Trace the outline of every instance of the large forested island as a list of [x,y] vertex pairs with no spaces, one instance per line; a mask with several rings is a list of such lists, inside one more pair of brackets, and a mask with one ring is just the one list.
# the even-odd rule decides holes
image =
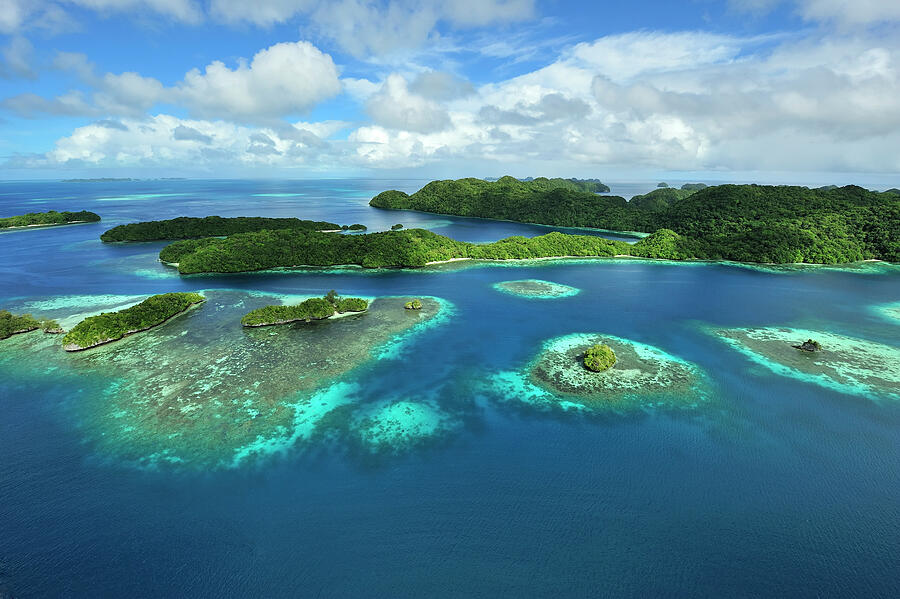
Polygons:
[[30,213],[10,217],[0,218],[0,229],[49,226],[57,225],[96,222],[101,220],[100,216],[92,212],[86,211],[71,212],[67,211],[59,212],[51,210],[43,213]]
[[383,192],[371,200],[370,205],[380,208],[416,210],[444,214],[500,219],[549,225],[627,231],[654,232],[664,228],[670,230],[650,258],[728,260],[763,263],[800,263],[831,264],[873,259],[900,262],[900,197],[892,193],[877,193],[853,186],[814,189],[792,186],[724,185],[695,189],[662,188],[629,201],[617,196],[603,196],[554,184],[549,180],[521,181],[505,176],[494,183],[475,178],[433,182],[411,195],[395,190]]
[[341,226],[335,223],[324,221],[303,220],[296,218],[241,217],[226,218],[218,216],[208,216],[203,218],[181,217],[165,220],[142,222],[116,226],[100,235],[103,242],[133,242],[187,239],[222,236],[263,230],[290,229],[309,231],[340,230]]
[[121,339],[127,335],[146,330],[159,325],[205,300],[201,294],[189,293],[170,293],[155,295],[132,307],[116,312],[109,312],[87,318],[74,327],[62,340],[65,351],[79,351]]
[[555,232],[532,238],[516,236],[485,244],[461,242],[420,228],[355,235],[340,235],[292,230],[263,231],[233,235],[226,238],[212,238],[178,241],[160,251],[160,260],[176,266],[181,274],[243,272],[282,267],[356,265],[368,268],[389,268],[420,267],[432,263],[463,259],[497,260],[576,256],[609,257],[618,255],[647,256],[657,247],[665,247],[679,237],[672,232],[661,232],[650,236],[633,245],[596,236],[571,235]]

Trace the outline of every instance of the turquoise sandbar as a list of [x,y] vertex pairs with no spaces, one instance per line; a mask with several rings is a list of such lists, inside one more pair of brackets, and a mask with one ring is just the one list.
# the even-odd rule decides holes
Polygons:
[[536,279],[526,279],[495,283],[493,287],[497,290],[504,293],[521,297],[537,299],[554,299],[573,296],[578,294],[580,290],[576,288],[554,282]]
[[[883,398],[900,399],[900,348],[862,339],[820,331],[781,327],[740,328],[713,330],[714,334],[753,361],[774,373],[812,383],[841,392],[876,399]],[[805,352],[792,347],[807,339],[814,339],[822,345],[822,352]]]

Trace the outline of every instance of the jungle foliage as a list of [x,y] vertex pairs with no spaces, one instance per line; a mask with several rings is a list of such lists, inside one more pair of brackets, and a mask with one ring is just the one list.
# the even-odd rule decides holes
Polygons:
[[192,305],[202,302],[206,299],[198,293],[183,292],[154,295],[136,305],[117,312],[109,312],[86,318],[77,325],[63,337],[62,342],[66,349],[81,349],[120,339],[130,333],[144,330],[160,324],[172,317],[188,309]]
[[203,218],[181,217],[166,220],[142,222],[116,226],[100,235],[103,242],[118,242],[127,241],[132,242],[189,239],[220,236],[270,229],[291,229],[316,231],[342,229],[338,224],[322,221],[303,220],[294,218],[240,217],[225,218],[218,216],[208,216]]
[[87,211],[71,212],[68,211],[60,212],[52,211],[41,213],[32,213],[4,218],[0,218],[0,229],[4,228],[34,226],[49,225],[57,225],[78,222],[97,222],[101,220],[100,216],[92,212]]

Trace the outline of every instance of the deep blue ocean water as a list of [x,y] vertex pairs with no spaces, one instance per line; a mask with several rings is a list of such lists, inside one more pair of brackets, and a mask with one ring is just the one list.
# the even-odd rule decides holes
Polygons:
[[[103,453],[73,418],[93,383],[31,376],[41,365],[24,360],[0,371],[0,597],[213,596],[497,597],[698,596],[897,597],[900,590],[900,404],[847,394],[767,371],[705,332],[704,325],[736,327],[780,325],[835,332],[900,347],[900,328],[870,307],[900,301],[900,269],[779,273],[720,264],[580,261],[512,264],[416,271],[270,273],[179,278],[155,260],[161,243],[104,246],[97,237],[114,224],[179,216],[296,216],[385,229],[398,221],[470,242],[546,233],[547,227],[371,209],[366,202],[383,189],[416,190],[424,181],[297,181],[293,182],[171,181],[92,183],[12,182],[0,186],[0,216],[51,209],[92,210],[104,217],[101,223],[0,234],[0,308],[72,295],[139,295],[191,289],[233,289],[316,295],[333,288],[347,295],[412,295],[441,297],[454,305],[452,318],[408,339],[403,360],[374,360],[347,376],[362,388],[357,402],[424,398],[459,416],[462,425],[427,443],[377,455],[328,438],[240,468],[135,468]],[[520,369],[546,339],[575,332],[601,332],[650,344],[698,365],[710,377],[711,399],[691,409],[646,409],[591,415],[540,409],[486,392],[477,382],[495,372]],[[579,288],[580,294],[556,300],[534,300],[497,293],[492,284],[513,279],[542,279]]]

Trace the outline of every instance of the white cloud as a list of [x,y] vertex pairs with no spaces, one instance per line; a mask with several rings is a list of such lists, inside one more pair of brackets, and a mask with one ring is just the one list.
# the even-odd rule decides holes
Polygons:
[[99,167],[183,167],[187,165],[195,169],[215,169],[227,165],[252,167],[257,166],[301,167],[318,168],[335,160],[337,151],[331,143],[317,136],[309,129],[292,128],[304,134],[304,140],[294,139],[271,128],[252,128],[219,121],[181,119],[168,115],[158,115],[150,118],[99,122],[77,128],[72,134],[57,141],[56,147],[45,155],[18,159],[17,166],[60,168],[76,166]]
[[450,124],[450,118],[447,112],[436,103],[418,95],[410,93],[405,79],[400,74],[392,74],[386,79],[379,92],[371,97],[367,105],[367,111],[375,123],[393,129],[429,133],[447,128]]
[[19,77],[31,79],[36,78],[36,73],[32,66],[33,45],[25,38],[20,36],[14,36],[7,45],[0,49],[0,77],[6,78]]
[[765,13],[784,3],[792,5],[797,14],[808,21],[829,22],[836,23],[841,26],[857,26],[881,23],[900,22],[900,2],[893,0],[729,0],[730,4],[739,10],[756,13]]
[[28,93],[4,99],[0,105],[22,116],[32,118],[42,114],[102,116],[119,115],[140,116],[160,103],[176,103],[186,108],[194,115],[204,118],[221,118],[241,122],[260,122],[307,111],[315,104],[342,91],[337,69],[329,55],[323,53],[307,42],[277,44],[257,53],[249,63],[241,61],[234,70],[217,60],[201,71],[193,68],[177,86],[167,88],[158,80],[130,72],[99,76],[84,54],[60,53],[53,62],[55,67],[75,74],[94,91],[89,94],[74,90],[50,100]]
[[242,121],[255,121],[308,111],[314,104],[341,92],[337,69],[329,55],[323,53],[307,42],[277,44],[257,53],[249,64],[242,62],[233,70],[220,61],[212,62],[203,72],[195,69],[187,73],[183,82],[178,85],[175,96],[189,107],[193,114],[202,117],[224,118]]

